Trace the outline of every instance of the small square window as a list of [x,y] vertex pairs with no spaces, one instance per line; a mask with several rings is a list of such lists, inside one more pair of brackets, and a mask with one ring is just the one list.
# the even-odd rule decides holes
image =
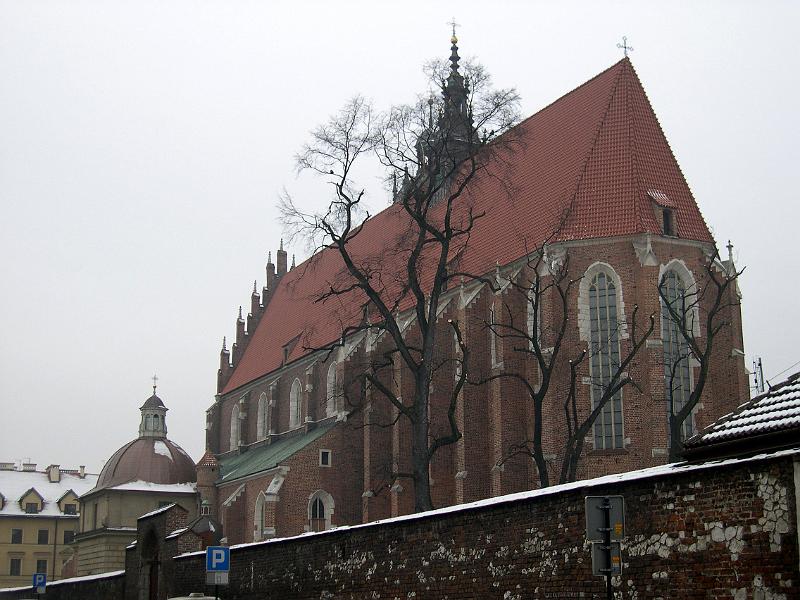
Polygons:
[[72,543],[74,539],[75,533],[73,530],[65,530],[63,533],[63,541],[64,545]]
[[39,512],[38,504],[36,503],[26,503],[25,506],[25,513],[30,514],[35,514]]
[[11,558],[10,561],[9,576],[21,576],[21,564],[22,558]]
[[23,544],[23,534],[22,529],[11,529],[11,544]]
[[49,544],[49,530],[45,529],[38,530],[37,544]]
[[68,503],[64,505],[64,513],[68,515],[76,515],[77,513],[77,505],[73,503]]
[[332,454],[330,450],[320,450],[319,459],[319,466],[324,467],[331,467],[331,462]]
[[36,565],[36,573],[47,573],[47,563],[48,563],[47,559],[38,559]]

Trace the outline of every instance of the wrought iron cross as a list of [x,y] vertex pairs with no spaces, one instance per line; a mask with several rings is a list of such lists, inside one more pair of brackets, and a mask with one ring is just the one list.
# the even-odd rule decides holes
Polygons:
[[456,27],[460,26],[456,21],[454,16],[451,21],[446,24],[451,25],[452,29],[452,35],[455,36],[456,34]]
[[154,374],[153,378],[152,376],[153,384],[153,392],[155,395],[156,391],[157,383],[158,379],[157,375]]
[[617,44],[617,48],[623,49],[624,53],[624,56],[627,57],[629,51],[633,51],[634,49],[633,47],[628,45],[627,42],[627,37],[623,36],[622,40],[623,40],[622,44],[618,43]]

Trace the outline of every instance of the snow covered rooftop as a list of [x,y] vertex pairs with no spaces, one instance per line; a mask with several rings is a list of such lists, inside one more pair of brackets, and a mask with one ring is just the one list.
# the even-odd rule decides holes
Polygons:
[[734,411],[720,418],[686,442],[687,457],[705,452],[709,452],[711,448],[728,447],[738,442],[745,442],[751,444],[753,452],[762,449],[767,438],[776,442],[778,437],[789,436],[786,441],[791,444],[793,440],[800,439],[800,371],[772,388],[767,392],[743,403]]
[[[60,470],[60,481],[51,483],[47,471],[0,470],[0,495],[2,495],[0,516],[23,515],[30,517],[38,517],[66,516],[59,508],[58,501],[71,490],[79,496],[93,488],[97,481],[98,475],[86,474],[82,477],[76,472]],[[44,500],[41,512],[34,514],[26,514],[20,503],[21,497],[31,489],[35,490]]]

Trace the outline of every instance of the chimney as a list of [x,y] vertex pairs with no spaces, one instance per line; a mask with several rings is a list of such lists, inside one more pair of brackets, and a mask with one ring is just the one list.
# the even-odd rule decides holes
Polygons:
[[86,474],[85,469],[85,465],[80,465],[79,468],[79,476],[81,479],[85,478]]
[[283,248],[283,240],[281,239],[280,243],[280,247],[277,253],[277,277],[279,278],[286,274],[287,270],[287,260],[288,256],[286,251]]
[[60,465],[49,465],[47,468],[48,478],[50,483],[56,483],[60,482],[61,476]]

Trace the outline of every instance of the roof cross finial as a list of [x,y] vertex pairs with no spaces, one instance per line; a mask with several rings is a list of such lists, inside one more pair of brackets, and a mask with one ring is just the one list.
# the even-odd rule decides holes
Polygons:
[[456,21],[454,16],[451,21],[446,24],[450,25],[452,28],[452,39],[453,37],[452,43],[456,43],[457,42],[456,31],[456,27],[460,26]]
[[154,374],[152,378],[153,382],[153,395],[157,394],[156,393],[157,384],[158,378],[156,374]]
[[623,40],[621,44],[617,42],[617,48],[623,49],[625,58],[626,57],[628,57],[628,53],[629,51],[633,51],[634,49],[633,47],[628,45],[627,40],[627,36],[623,36],[622,39]]

